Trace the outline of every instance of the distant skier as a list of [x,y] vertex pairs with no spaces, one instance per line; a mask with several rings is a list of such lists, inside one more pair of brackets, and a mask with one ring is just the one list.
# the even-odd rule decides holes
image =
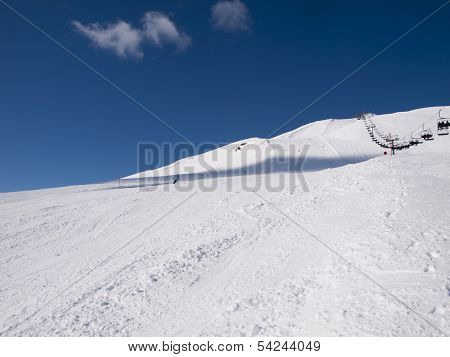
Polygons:
[[173,182],[173,184],[177,183],[179,180],[180,179],[178,174],[177,174]]

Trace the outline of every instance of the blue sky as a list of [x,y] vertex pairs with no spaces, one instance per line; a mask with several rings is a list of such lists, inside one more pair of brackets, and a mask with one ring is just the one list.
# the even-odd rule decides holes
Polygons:
[[[278,1],[242,0],[219,1],[193,0],[99,1],[5,0],[8,4],[172,126],[195,144],[203,142],[230,142],[249,137],[266,137],[293,115],[444,3],[444,1],[360,1],[282,0]],[[176,142],[183,140],[0,3],[1,44],[0,69],[0,191],[12,191],[105,181],[136,172],[136,143],[146,141],[157,143]],[[361,111],[384,113],[449,104],[450,62],[450,6],[446,6],[423,24],[284,128],[283,132],[315,120],[327,118],[348,118]]]

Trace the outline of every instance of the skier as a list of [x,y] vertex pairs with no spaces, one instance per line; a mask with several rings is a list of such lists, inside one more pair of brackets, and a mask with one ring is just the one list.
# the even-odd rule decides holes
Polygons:
[[173,182],[173,184],[174,184],[180,180],[178,179],[180,179],[178,174],[177,174]]

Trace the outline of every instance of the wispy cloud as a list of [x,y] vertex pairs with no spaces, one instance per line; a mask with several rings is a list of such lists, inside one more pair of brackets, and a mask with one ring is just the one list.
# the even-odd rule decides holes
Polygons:
[[155,47],[162,48],[166,46],[173,46],[178,52],[186,49],[191,43],[191,38],[185,33],[178,30],[175,24],[164,14],[156,11],[152,11],[144,14],[139,28],[125,21],[119,20],[115,23],[103,24],[96,23],[84,25],[78,21],[73,21],[72,23],[75,29],[81,34],[87,37],[95,47],[110,51],[122,58],[129,58],[142,59],[144,55],[143,47],[147,42]]
[[211,21],[213,28],[230,33],[248,32],[251,28],[252,19],[248,8],[241,0],[220,0],[211,8]]
[[129,23],[120,20],[113,24],[108,24],[103,26],[97,23],[86,25],[84,25],[77,21],[73,21],[73,25],[80,33],[89,38],[94,46],[99,48],[111,51],[122,58],[131,57],[139,59],[143,57],[142,42],[142,37],[139,30],[130,25]]
[[191,38],[186,34],[178,30],[173,22],[168,17],[161,13],[153,11],[145,14],[142,20],[143,28],[142,32],[145,38],[149,40],[153,45],[162,48],[165,44],[174,45],[180,52],[190,46]]

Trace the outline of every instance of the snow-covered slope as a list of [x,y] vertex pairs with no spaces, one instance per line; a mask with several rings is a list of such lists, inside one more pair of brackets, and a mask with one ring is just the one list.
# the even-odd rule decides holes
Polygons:
[[[176,185],[160,185],[147,189],[119,186],[113,183],[14,193],[0,194],[0,335],[184,335],[294,335],[398,335],[413,336],[450,334],[450,209],[450,137],[444,137],[394,156],[382,156],[382,150],[371,142],[362,120],[328,120],[312,124],[270,140],[270,144],[310,146],[307,157],[312,167],[302,175],[308,190],[298,180],[294,186],[260,186],[258,190],[248,190],[249,182],[238,176],[215,178],[215,190],[201,190],[198,184],[183,191],[183,179]],[[406,135],[438,112],[438,107],[409,112],[374,117],[373,121],[384,130]],[[247,180],[283,179],[289,173],[281,172],[245,176]],[[350,165],[346,164],[370,157],[376,158]]]
[[[173,176],[178,174],[187,176],[194,173],[219,173],[219,176],[229,176],[233,173],[243,171],[247,174],[251,173],[251,168],[258,173],[268,171],[283,171],[282,163],[273,163],[273,159],[279,157],[304,158],[302,171],[314,171],[364,161],[377,156],[382,156],[385,150],[369,140],[368,133],[362,122],[356,119],[338,120],[331,119],[315,122],[268,140],[257,138],[245,139],[199,155],[180,160],[168,166],[127,176],[124,180]],[[436,127],[439,110],[444,107],[433,107],[399,113],[373,116],[371,119],[383,133],[397,135],[401,138],[409,139],[412,132],[416,137],[422,130],[422,124],[427,129],[432,129],[436,135]],[[419,147],[410,148],[410,153],[430,152],[445,149],[446,143],[443,141],[438,140]],[[443,114],[450,116],[450,109],[444,108]],[[269,159],[272,165],[264,166]]]

